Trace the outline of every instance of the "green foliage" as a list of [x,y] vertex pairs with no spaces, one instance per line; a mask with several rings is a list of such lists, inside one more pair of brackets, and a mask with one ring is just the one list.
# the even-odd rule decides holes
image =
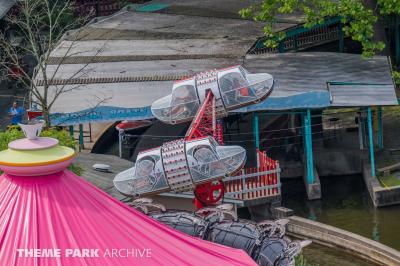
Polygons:
[[72,164],[67,168],[71,171],[77,175],[80,176],[83,174],[84,170],[79,164]]
[[393,71],[392,75],[393,77],[394,83],[395,81],[396,86],[400,86],[400,72],[398,71]]
[[[75,149],[76,149],[77,142],[70,136],[68,131],[60,129],[54,128],[50,128],[42,131],[41,136],[46,137],[52,137],[58,139],[60,145],[69,147]],[[0,150],[4,150],[8,148],[8,143],[12,141],[17,139],[24,138],[24,133],[20,130],[19,126],[10,126],[6,131],[2,132],[0,132]]]
[[0,150],[4,150],[8,148],[8,143],[14,140],[19,139],[24,137],[24,135],[22,131],[16,126],[11,126],[13,127],[9,127],[9,129],[3,132],[0,132]]
[[400,186],[400,178],[394,173],[395,174],[386,175],[388,176],[380,175],[379,174],[378,179],[382,186],[385,187]]
[[[385,46],[383,42],[377,42],[373,40],[374,32],[374,26],[377,21],[377,17],[372,10],[365,6],[362,0],[339,0],[335,1],[329,0],[265,0],[260,4],[251,6],[240,11],[240,15],[245,18],[252,18],[256,21],[265,21],[264,33],[267,38],[265,45],[269,47],[276,47],[278,42],[282,39],[282,34],[275,33],[273,29],[273,24],[276,20],[278,14],[291,14],[295,13],[304,17],[305,27],[310,28],[324,22],[325,18],[332,17],[340,17],[343,24],[343,29],[345,36],[351,37],[353,40],[361,43],[364,57],[371,57],[378,51],[383,50]],[[394,14],[400,14],[400,0],[378,0],[378,12],[383,15]]]
[[50,137],[55,138],[59,140],[59,145],[69,147],[75,149],[77,144],[76,140],[71,136],[67,130],[62,130],[52,127],[54,128],[49,128],[42,131],[41,136],[44,137]]
[[400,0],[377,0],[377,2],[380,8],[380,13],[383,14],[400,14]]
[[310,266],[310,265],[307,261],[303,253],[300,253],[299,255],[295,257],[295,266]]

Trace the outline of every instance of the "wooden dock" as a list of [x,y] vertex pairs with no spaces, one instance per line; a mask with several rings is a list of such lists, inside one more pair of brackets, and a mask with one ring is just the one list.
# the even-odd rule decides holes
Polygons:
[[[88,153],[81,153],[76,157],[75,163],[80,165],[84,170],[82,177],[83,178],[94,185],[107,193],[116,199],[124,202],[132,200],[130,198],[123,195],[117,191],[113,184],[113,179],[116,174],[133,166],[133,162],[111,155]],[[194,210],[193,199],[193,193],[189,196],[179,197],[180,194],[169,193],[173,196],[162,196],[160,195],[151,197],[155,201],[153,202],[161,203],[169,209],[173,209]],[[110,172],[102,172],[94,170],[92,166],[97,163],[106,164],[111,166]]]
[[[90,153],[81,153],[76,157],[75,163],[82,167],[84,170],[82,177],[83,178],[97,187],[101,189],[115,198],[121,201],[129,200],[129,198],[124,196],[116,190],[113,184],[113,179],[116,174],[133,166],[133,163],[127,160],[111,155],[98,154]],[[111,166],[110,172],[102,172],[95,170],[92,166],[97,163],[106,164]]]

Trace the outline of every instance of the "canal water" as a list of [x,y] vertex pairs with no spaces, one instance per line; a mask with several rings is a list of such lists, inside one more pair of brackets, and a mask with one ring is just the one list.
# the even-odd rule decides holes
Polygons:
[[334,249],[326,247],[319,245],[313,244],[303,249],[303,255],[306,261],[306,266],[376,266],[376,265],[363,260],[360,258],[356,257],[344,252]]
[[[312,201],[307,201],[304,185],[302,179],[288,179],[282,180],[283,206],[293,209],[296,215],[314,220],[330,225],[335,226],[380,242],[393,248],[400,250],[400,206],[383,207],[378,209],[373,206],[363,181],[362,176],[345,176],[341,177],[329,177],[321,178],[322,192],[322,200]],[[327,258],[327,261],[335,261],[334,264],[313,262],[312,265],[338,265],[337,262],[341,265],[368,265],[361,261],[356,263],[354,260],[351,264],[346,263],[347,259],[343,256],[343,264],[340,260],[340,256],[330,249],[315,246],[306,250],[305,254],[308,260],[314,261],[314,258],[319,257],[317,253],[330,254],[329,256],[323,256],[320,258]]]

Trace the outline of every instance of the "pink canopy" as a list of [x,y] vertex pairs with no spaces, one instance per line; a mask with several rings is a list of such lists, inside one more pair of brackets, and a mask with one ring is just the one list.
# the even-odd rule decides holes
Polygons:
[[185,235],[158,222],[112,198],[107,194],[68,171],[44,176],[28,177],[19,177],[3,174],[0,178],[0,261],[1,265],[124,265],[255,265],[254,261],[243,251],[208,242]]

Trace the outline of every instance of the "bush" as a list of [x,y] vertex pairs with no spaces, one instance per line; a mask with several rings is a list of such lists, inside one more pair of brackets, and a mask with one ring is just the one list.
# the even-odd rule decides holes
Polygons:
[[11,126],[13,127],[9,127],[6,131],[2,132],[0,132],[0,150],[4,150],[8,148],[8,143],[14,140],[19,139],[24,137],[24,135],[22,131],[16,126]]
[[42,137],[51,137],[59,140],[59,145],[69,147],[75,149],[76,149],[77,145],[77,141],[69,134],[69,132],[63,129],[52,128],[48,128],[50,129],[43,130],[41,134]]
[[393,79],[396,85],[396,86],[400,86],[400,72],[398,71],[393,71]]
[[[70,135],[68,131],[62,129],[54,128],[50,128],[42,131],[41,136],[44,137],[51,137],[59,140],[59,145],[64,146],[70,147],[71,148],[76,149],[77,142]],[[0,150],[4,150],[8,148],[8,143],[14,140],[24,138],[24,133],[20,130],[19,126],[10,126],[6,131],[2,132],[0,132]]]

